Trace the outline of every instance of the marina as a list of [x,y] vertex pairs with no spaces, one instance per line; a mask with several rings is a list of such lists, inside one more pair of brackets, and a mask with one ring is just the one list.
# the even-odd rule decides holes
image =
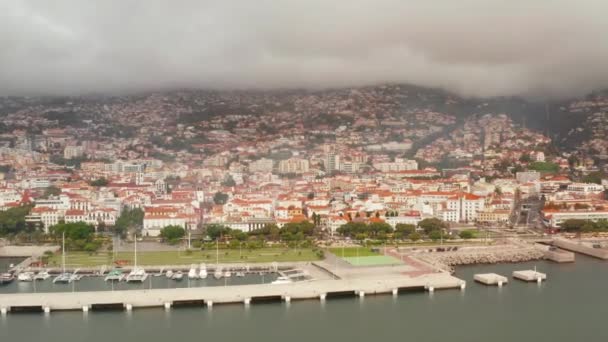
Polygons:
[[[444,340],[459,342],[490,340],[497,342],[548,340],[559,342],[573,341],[584,335],[591,341],[604,341],[608,336],[602,328],[601,319],[587,319],[600,316],[603,311],[603,303],[596,299],[601,298],[608,275],[596,269],[605,265],[601,260],[580,256],[575,264],[560,264],[543,261],[515,264],[482,265],[458,267],[454,276],[467,282],[466,290],[435,291],[432,295],[424,290],[402,291],[396,296],[386,295],[355,297],[342,299],[328,295],[326,302],[318,299],[286,302],[276,298],[267,302],[251,300],[249,307],[240,302],[236,305],[214,305],[211,310],[202,303],[174,302],[168,311],[163,303],[156,309],[138,309],[136,305],[131,312],[122,307],[105,307],[112,312],[101,311],[104,307],[96,307],[85,313],[81,308],[74,311],[52,311],[47,315],[38,313],[10,314],[0,317],[0,338],[8,340],[37,340],[42,336],[50,342],[68,339],[96,342],[111,340],[141,339],[152,342],[189,338],[203,330],[205,339],[229,340],[262,339],[273,342],[288,339],[295,341],[326,340],[328,335],[355,341],[375,339],[380,331],[387,340],[403,338],[406,326],[408,339],[425,342]],[[537,286],[530,286],[524,282],[514,282],[498,291],[472,281],[474,274],[485,273],[511,274],[516,271],[535,267],[551,276],[551,281]],[[581,314],[569,319],[561,314],[564,305]],[[476,327],[465,335],[453,332],[469,323]],[[272,333],[260,333],[259,326],[272,327]],[[92,277],[84,277],[77,285],[85,286]],[[436,329],[437,321],[445,322],[445,329]],[[104,284],[103,279],[96,279],[94,284]],[[586,291],[571,291],[578,286]],[[162,277],[151,277],[155,280],[166,280]],[[31,325],[38,325],[38,330],[31,329]],[[232,277],[229,281],[238,281],[238,277]],[[495,325],[496,320],[501,320],[503,324]],[[186,285],[186,279],[179,285]],[[589,331],[597,332],[590,336]]]

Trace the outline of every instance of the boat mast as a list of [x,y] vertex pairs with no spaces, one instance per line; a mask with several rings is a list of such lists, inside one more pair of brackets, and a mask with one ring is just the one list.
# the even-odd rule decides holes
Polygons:
[[135,232],[134,237],[134,270],[138,269],[137,268],[137,236]]
[[63,273],[67,272],[66,271],[65,264],[65,232],[63,232],[62,235],[62,265]]
[[219,240],[216,240],[216,270],[219,264]]

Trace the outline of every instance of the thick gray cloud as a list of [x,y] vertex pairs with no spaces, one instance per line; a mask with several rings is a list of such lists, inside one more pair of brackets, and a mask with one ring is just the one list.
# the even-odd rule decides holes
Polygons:
[[465,95],[483,96],[504,95],[576,95],[608,86],[608,1],[604,0],[310,0],[228,0],[224,1],[188,0],[0,0],[0,95],[46,93],[59,94],[132,91],[178,87],[217,88],[244,88],[329,87],[396,82],[443,88]]

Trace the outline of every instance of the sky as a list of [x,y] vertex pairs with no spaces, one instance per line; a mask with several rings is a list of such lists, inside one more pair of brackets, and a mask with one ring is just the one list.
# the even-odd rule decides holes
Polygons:
[[229,0],[0,0],[0,95],[73,95],[89,93],[117,93],[178,88],[232,89],[267,88],[323,88],[398,83],[440,88],[466,96],[482,97],[515,95],[565,97],[582,95],[594,90],[608,88],[608,0]]

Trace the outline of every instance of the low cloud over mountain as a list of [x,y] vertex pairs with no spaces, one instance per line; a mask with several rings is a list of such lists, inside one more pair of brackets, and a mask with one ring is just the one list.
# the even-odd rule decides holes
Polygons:
[[442,88],[468,96],[516,95],[561,96],[580,95],[595,89],[608,87],[608,2],[604,0],[555,0],[551,1],[495,0],[447,0],[425,1],[391,0],[308,0],[304,1],[266,0],[219,1],[187,0],[172,1],[98,0],[11,1],[0,0],[0,95],[47,94],[76,94],[92,92],[120,92],[185,87],[208,88],[321,88],[395,82]]

